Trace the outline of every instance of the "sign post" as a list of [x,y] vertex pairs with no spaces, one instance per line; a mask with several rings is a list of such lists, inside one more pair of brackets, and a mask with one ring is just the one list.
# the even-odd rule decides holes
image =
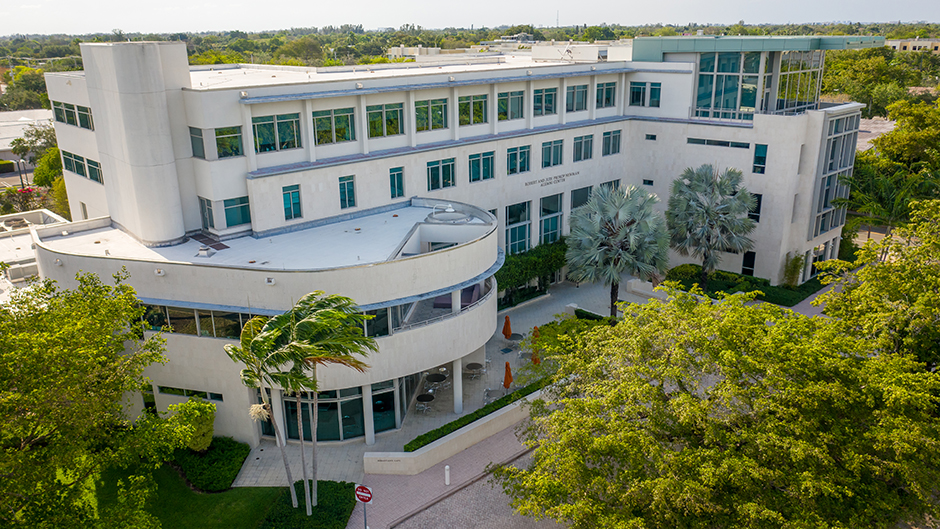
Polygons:
[[355,497],[358,502],[363,503],[364,525],[365,529],[368,529],[367,520],[367,505],[372,503],[373,494],[370,488],[363,485],[357,484],[355,488]]

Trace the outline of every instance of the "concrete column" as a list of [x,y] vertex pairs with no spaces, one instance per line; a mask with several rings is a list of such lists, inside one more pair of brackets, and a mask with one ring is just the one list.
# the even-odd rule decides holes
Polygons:
[[626,73],[622,73],[619,77],[619,82],[618,84],[619,88],[617,91],[617,99],[616,103],[617,107],[617,115],[625,115],[626,105],[625,103],[626,99],[627,89],[626,91],[627,81]]
[[454,411],[457,414],[462,414],[463,410],[463,404],[462,400],[463,396],[462,383],[462,359],[458,358],[452,362],[453,389]]
[[301,120],[301,128],[304,135],[303,139],[306,141],[306,148],[308,155],[308,161],[312,162],[316,162],[316,141],[314,133],[312,113],[313,111],[313,107],[312,100],[304,100],[304,115]]
[[409,143],[411,147],[416,147],[417,145],[416,123],[415,114],[415,98],[413,90],[406,93],[406,102],[403,116],[406,133],[409,139]]
[[400,386],[400,378],[393,379],[393,384],[395,395],[394,400],[393,398],[394,404],[395,420],[396,428],[400,428],[402,423],[401,408],[401,403],[400,401],[402,398]]
[[488,109],[491,133],[495,135],[498,134],[498,84],[494,82],[491,86],[489,107]]
[[371,384],[362,385],[363,411],[364,421],[365,439],[366,445],[375,445],[375,436],[374,421],[372,401],[372,397]]
[[451,292],[452,313],[459,313],[461,309],[461,295],[462,291],[459,289]]
[[366,105],[366,101],[364,96],[358,94],[357,99],[357,115],[356,124],[360,132],[360,138],[359,142],[360,146],[360,152],[367,155],[369,152],[369,135]]
[[527,81],[524,100],[524,107],[526,126],[527,129],[532,129],[533,125],[534,103],[534,83],[531,81]]
[[257,158],[255,150],[251,114],[251,109],[250,105],[241,105],[242,123],[242,139],[244,152],[246,153],[250,172],[257,170]]
[[559,104],[559,108],[560,124],[566,124],[567,116],[566,106],[567,94],[567,78],[561,78],[560,81],[559,92],[558,96],[560,105]]
[[592,75],[590,78],[589,89],[587,96],[588,113],[588,119],[594,120],[596,116],[596,94],[597,84],[596,75]]
[[452,128],[452,139],[456,141],[460,139],[459,134],[459,96],[457,87],[451,87],[451,103],[449,106],[449,115],[450,125]]
[[284,414],[283,397],[283,392],[279,389],[272,389],[271,394],[271,413],[273,421],[277,424],[277,427],[283,435],[283,441],[282,446],[286,444],[287,436],[287,432]]

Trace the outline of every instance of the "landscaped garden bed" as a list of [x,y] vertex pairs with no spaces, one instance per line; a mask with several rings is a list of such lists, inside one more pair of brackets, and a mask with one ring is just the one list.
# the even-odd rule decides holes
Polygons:
[[[824,285],[817,278],[813,278],[796,287],[780,286],[771,286],[767,279],[743,275],[725,271],[716,270],[709,275],[705,293],[713,298],[717,298],[719,292],[727,293],[761,291],[756,299],[787,307],[792,307],[822,289]],[[684,290],[689,290],[693,284],[701,283],[701,266],[693,264],[685,264],[672,268],[667,272],[666,279],[679,282]]]

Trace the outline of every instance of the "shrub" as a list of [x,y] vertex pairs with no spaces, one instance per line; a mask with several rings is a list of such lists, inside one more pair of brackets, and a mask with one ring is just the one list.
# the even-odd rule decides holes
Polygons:
[[504,264],[496,274],[496,278],[499,288],[506,291],[507,302],[510,306],[515,304],[514,297],[514,291],[525,286],[534,279],[540,279],[540,290],[547,289],[547,278],[566,264],[565,254],[567,247],[565,241],[562,239],[553,243],[540,245],[525,252],[506,256]]
[[0,173],[10,173],[16,171],[14,162],[7,160],[0,160]]
[[299,501],[298,509],[292,508],[289,490],[284,490],[275,502],[260,525],[258,529],[345,529],[356,503],[354,494],[355,484],[346,482],[317,481],[317,504],[313,509],[313,516],[306,516],[305,499],[302,481],[298,481],[293,484]]
[[542,388],[550,381],[548,377],[542,379],[517,390],[471,413],[431,431],[421,435],[404,445],[404,452],[412,452],[445,436],[532,393]]
[[194,431],[187,444],[188,449],[197,452],[204,452],[210,445],[213,436],[216,405],[196,397],[191,397],[188,401],[177,405],[172,405],[168,408],[175,413],[172,420],[180,421],[193,427]]
[[[801,254],[797,254],[791,255],[788,253],[785,260],[783,275],[783,283],[790,288],[796,288],[800,277],[802,273],[805,262],[805,256]],[[840,248],[840,255],[841,253],[841,246]]]
[[669,269],[666,274],[666,280],[677,281],[696,280],[701,277],[701,266],[694,264],[683,264]]
[[236,441],[230,437],[214,437],[205,453],[194,452],[188,449],[179,449],[174,454],[175,462],[191,484],[196,488],[203,491],[216,492],[229,489],[250,452],[250,448],[247,444]]

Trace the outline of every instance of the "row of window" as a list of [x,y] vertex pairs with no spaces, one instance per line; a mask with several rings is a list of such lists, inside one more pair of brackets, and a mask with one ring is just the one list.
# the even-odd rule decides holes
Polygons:
[[[689,137],[686,142],[690,144],[727,147],[735,148],[750,149],[749,143],[720,140],[693,138]],[[752,172],[758,174],[764,174],[766,170],[767,144],[755,144],[755,150],[752,168]],[[655,135],[651,138],[647,134],[647,139],[655,139]]]
[[[260,153],[301,148],[300,125],[300,113],[252,117],[252,130],[255,152]],[[313,111],[314,140],[317,145],[356,141],[355,108]],[[370,138],[392,136],[404,134],[403,103],[380,104],[366,107],[368,134]],[[449,128],[448,98],[415,101],[415,128],[419,132]],[[458,97],[459,126],[488,123],[489,94]],[[525,91],[512,91],[497,94],[497,117],[499,121],[522,119],[525,113]],[[243,154],[241,126],[214,129],[219,159]],[[632,82],[629,105],[660,107],[661,83],[642,83]],[[557,114],[557,87],[534,90],[531,112],[536,116]],[[574,112],[587,110],[588,84],[566,87],[566,112]],[[595,108],[606,108],[616,106],[616,81],[597,84]],[[204,133],[202,129],[190,127],[193,156],[205,159]],[[90,110],[86,117],[90,125]]]
[[158,391],[163,394],[190,397],[196,397],[204,399],[222,402],[224,400],[222,394],[218,393],[204,391],[162,386],[158,386]]
[[96,161],[82,157],[66,151],[61,151],[63,162],[63,168],[71,172],[103,184],[103,176],[100,163]]
[[87,107],[76,105],[55,101],[51,101],[54,113],[55,121],[81,127],[90,130],[94,130],[94,126],[91,109]]

